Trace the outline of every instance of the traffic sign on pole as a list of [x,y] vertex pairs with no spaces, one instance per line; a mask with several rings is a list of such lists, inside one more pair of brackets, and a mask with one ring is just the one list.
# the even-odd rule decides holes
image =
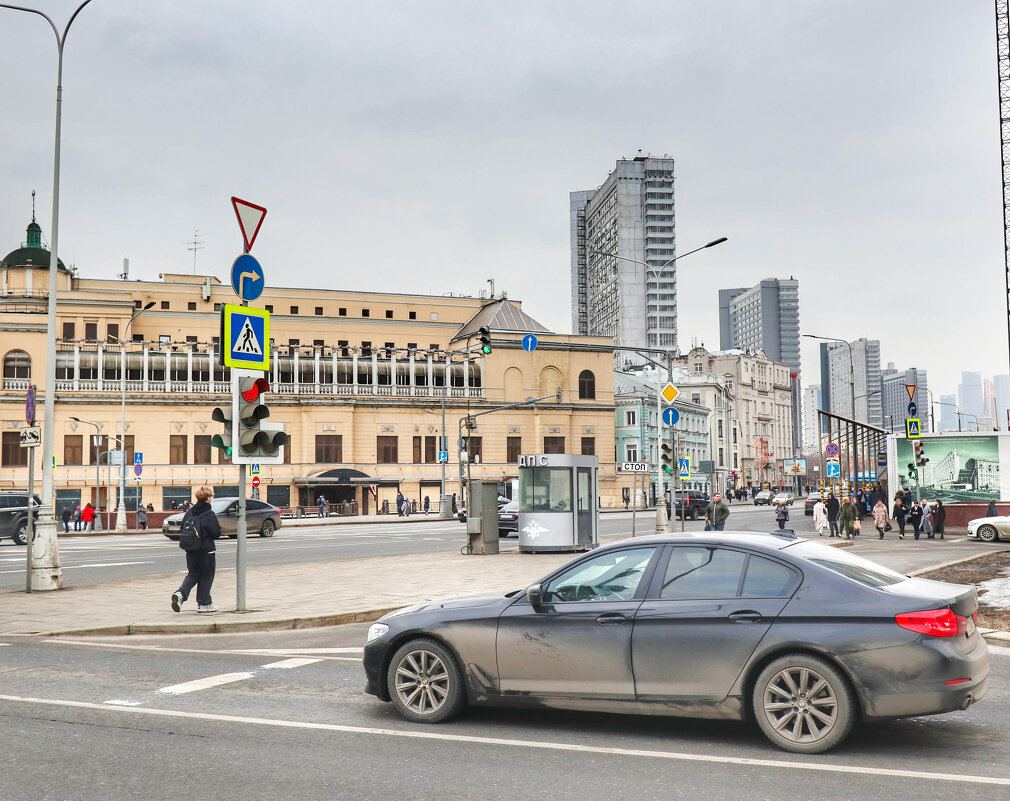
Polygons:
[[917,405],[913,402],[909,402],[907,409],[909,418],[914,418],[916,414],[917,410]]
[[270,315],[268,311],[229,304],[225,304],[222,308],[222,348],[221,352],[224,365],[231,368],[267,371],[269,366]]
[[881,451],[877,453],[877,467],[887,467],[887,456],[886,451]]
[[831,457],[837,457],[839,454],[839,447],[837,443],[829,442],[825,448],[825,452],[826,456]]
[[250,475],[255,476],[260,476],[261,472],[260,464],[256,463],[250,465]]
[[143,452],[134,452],[134,461],[135,465],[143,465]]
[[442,450],[438,451],[437,458],[438,463],[448,463],[448,450]]
[[30,384],[27,391],[26,402],[26,422],[28,426],[34,426],[36,414],[36,388],[34,384]]
[[255,489],[259,487],[261,482],[260,477],[257,475],[252,477],[252,482],[251,480],[252,485]]
[[40,426],[28,426],[20,428],[20,447],[25,448],[33,448],[38,447],[41,443],[42,434]]
[[138,463],[134,465],[134,471],[136,476],[141,476],[143,469],[143,468],[142,464]]
[[679,468],[678,473],[678,478],[681,480],[687,480],[691,478],[690,467],[690,462],[689,458],[680,458],[678,461]]
[[525,351],[530,352],[534,351],[538,344],[538,340],[536,336],[532,334],[526,334],[522,340],[522,346]]
[[674,407],[670,406],[663,410],[662,415],[662,419],[665,424],[669,426],[674,426],[679,422],[680,416],[679,411]]
[[620,469],[624,472],[636,472],[647,473],[649,468],[648,464],[644,462],[623,462]]
[[914,401],[914,397],[916,389],[916,384],[906,384],[905,387],[910,401]]
[[840,478],[840,463],[836,461],[837,462],[828,462],[826,465],[826,478]]
[[679,389],[671,383],[667,383],[665,387],[661,391],[661,396],[665,399],[668,404],[672,404],[673,402],[680,393]]
[[258,261],[247,253],[239,256],[234,260],[231,272],[231,282],[236,295],[244,302],[255,300],[262,294],[265,284],[264,272]]
[[907,438],[912,439],[920,438],[921,434],[920,428],[921,426],[920,420],[915,418],[908,418],[906,421],[906,434]]
[[246,250],[250,251],[257,236],[267,210],[266,208],[238,198],[233,196],[231,199],[242,234]]

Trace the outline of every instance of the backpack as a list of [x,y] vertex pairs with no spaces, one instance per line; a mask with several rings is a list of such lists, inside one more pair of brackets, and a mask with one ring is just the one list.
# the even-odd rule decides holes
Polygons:
[[197,518],[193,515],[191,511],[188,511],[185,516],[180,530],[179,547],[185,551],[190,552],[200,551],[202,547],[201,533]]

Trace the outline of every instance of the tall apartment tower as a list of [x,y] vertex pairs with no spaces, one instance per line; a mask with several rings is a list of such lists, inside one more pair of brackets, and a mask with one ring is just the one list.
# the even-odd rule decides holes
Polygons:
[[613,337],[617,346],[677,348],[677,314],[676,265],[669,262],[676,257],[674,194],[674,159],[641,156],[617,161],[614,169],[598,189],[570,193],[572,330],[577,334]]
[[913,367],[902,371],[895,370],[893,363],[889,363],[888,368],[883,371],[881,382],[882,412],[882,420],[885,428],[900,433],[904,431],[904,421],[908,416],[908,405],[910,400],[906,386],[914,386],[912,399],[917,407],[917,417],[920,421],[922,431],[928,432],[932,431],[928,393],[927,371]]
[[792,372],[800,373],[800,335],[798,282],[795,278],[785,279],[767,278],[751,288],[719,290],[720,327],[720,346],[721,350],[738,349],[755,353],[762,348],[772,361],[788,364]]
[[[834,414],[882,428],[881,374],[879,341],[862,338],[847,344],[828,343],[822,350],[828,364],[822,366],[822,393],[824,386],[825,371],[829,387],[827,401],[830,411]],[[854,389],[850,389],[850,351],[852,358]],[[855,411],[853,415],[852,400],[855,394]]]

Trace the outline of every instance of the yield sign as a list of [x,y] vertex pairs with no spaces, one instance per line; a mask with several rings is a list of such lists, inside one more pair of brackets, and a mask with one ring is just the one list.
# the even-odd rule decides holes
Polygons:
[[910,400],[910,401],[914,401],[914,396],[916,389],[916,384],[906,384],[905,387]]
[[242,233],[246,251],[250,251],[261,226],[267,210],[263,207],[240,199],[233,196],[231,199]]

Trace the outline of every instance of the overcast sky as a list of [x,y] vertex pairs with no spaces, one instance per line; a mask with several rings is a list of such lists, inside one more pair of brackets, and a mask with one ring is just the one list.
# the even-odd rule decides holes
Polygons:
[[[718,348],[717,291],[774,276],[799,278],[802,332],[881,341],[882,364],[926,367],[934,393],[954,391],[962,370],[1008,373],[994,13],[991,0],[888,2],[665,0],[661,2],[328,2],[247,0],[142,2],[92,0],[70,30],[65,56],[60,256],[87,277],[113,277],[128,256],[133,278],[194,270],[186,242],[201,233],[196,269],[224,279],[242,244],[229,199],[234,194],[270,209],[254,249],[270,284],[365,290],[478,294],[491,276],[536,319],[557,331],[570,331],[568,192],[600,185],[618,158],[642,152],[676,157],[677,243],[680,253],[723,235],[729,242],[682,260],[679,272],[680,339]],[[38,190],[38,221],[50,236],[56,51],[53,34],[40,17],[0,8],[0,252],[18,247],[30,216],[30,192]],[[62,26],[78,1],[33,0]],[[804,384],[818,381],[815,342],[804,340]]]

